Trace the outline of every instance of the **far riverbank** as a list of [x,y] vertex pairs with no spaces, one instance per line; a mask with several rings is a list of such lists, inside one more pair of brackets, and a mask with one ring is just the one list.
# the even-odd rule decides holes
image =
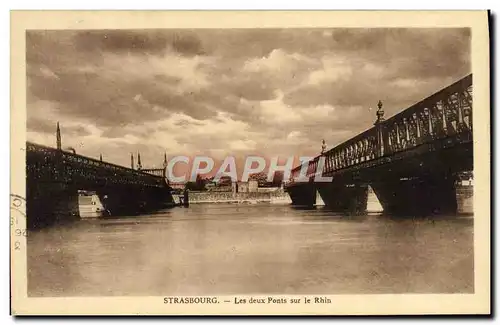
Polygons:
[[271,203],[290,204],[291,200],[288,194],[282,190],[276,190],[278,191],[266,192],[241,192],[237,193],[229,192],[197,192],[193,191],[189,192],[189,204],[204,203],[246,203],[250,204],[263,203]]
[[[292,202],[288,194],[284,190],[280,189],[279,190],[267,192],[213,192],[209,191],[201,192],[193,191],[189,192],[189,204],[214,203],[249,204],[267,203],[278,204],[291,204]],[[457,189],[457,205],[458,213],[463,214],[473,214],[473,186],[459,186]],[[368,211],[373,212],[382,212],[382,207],[371,187],[368,193]],[[318,195],[317,205],[323,205],[323,203],[320,196]]]

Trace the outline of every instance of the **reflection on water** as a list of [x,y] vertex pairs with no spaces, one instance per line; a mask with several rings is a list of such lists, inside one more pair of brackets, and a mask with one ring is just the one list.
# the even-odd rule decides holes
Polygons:
[[375,215],[357,216],[342,216],[321,208],[313,210],[302,210],[283,205],[192,205],[188,208],[176,208],[159,213],[137,217],[110,219],[88,219],[31,233],[28,239],[28,288],[30,296],[94,296],[127,295],[291,294],[419,293],[438,293],[473,292],[473,217],[395,218]]

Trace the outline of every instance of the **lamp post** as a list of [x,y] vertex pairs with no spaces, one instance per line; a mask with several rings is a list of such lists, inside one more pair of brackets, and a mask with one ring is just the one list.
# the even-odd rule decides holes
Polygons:
[[380,157],[384,155],[384,146],[383,127],[384,115],[383,104],[381,100],[379,100],[377,105],[378,109],[376,113],[377,117],[377,119],[374,124],[375,126],[376,131],[377,149],[377,157]]

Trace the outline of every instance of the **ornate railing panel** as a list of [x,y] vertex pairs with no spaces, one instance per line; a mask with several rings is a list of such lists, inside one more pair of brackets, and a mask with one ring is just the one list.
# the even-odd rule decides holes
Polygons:
[[141,169],[142,172],[156,176],[163,177],[165,177],[166,173],[166,169],[164,168],[157,168],[155,169]]
[[27,159],[27,176],[40,181],[45,181],[65,183],[87,184],[90,183],[105,185],[137,185],[149,187],[165,187],[165,181],[163,177],[153,175],[136,170],[71,153],[28,142],[26,143]]
[[[320,157],[324,157],[325,161],[321,174],[328,175],[340,170],[352,167],[358,164],[391,156],[404,151],[411,150],[423,144],[429,144],[439,139],[453,138],[460,142],[472,142],[473,121],[472,116],[472,75],[470,75],[417,103],[387,120],[378,120],[374,127],[340,144],[310,161],[303,164],[308,164],[307,176],[318,174],[317,169]],[[291,182],[297,179],[300,172],[301,166],[292,169]]]
[[383,122],[382,129],[385,139],[384,138],[385,150],[384,155],[389,155],[398,152],[410,149],[425,143],[430,143],[437,139],[453,137],[460,135],[468,135],[472,136],[472,75],[469,76],[457,82],[435,94],[412,106],[406,110]]

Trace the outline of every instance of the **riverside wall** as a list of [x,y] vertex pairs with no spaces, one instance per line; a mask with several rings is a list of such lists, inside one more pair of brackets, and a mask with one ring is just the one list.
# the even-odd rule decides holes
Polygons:
[[262,202],[271,203],[277,203],[288,204],[292,202],[287,193],[281,190],[270,192],[241,192],[237,193],[229,192],[213,192],[209,191],[205,192],[197,192],[193,191],[189,192],[189,204],[204,203],[264,203]]
[[[285,204],[292,204],[291,199],[287,193],[280,189],[272,192],[241,192],[237,193],[229,192],[210,192],[212,191],[199,192],[191,191],[189,194],[189,204],[206,203],[262,203]],[[459,213],[472,214],[473,212],[473,187],[470,186],[457,188],[457,209]],[[383,209],[371,187],[368,192],[368,201],[367,212],[381,212]]]
[[472,214],[474,213],[473,208],[473,186],[461,186],[456,189],[457,195],[457,209],[459,213],[468,214]]

